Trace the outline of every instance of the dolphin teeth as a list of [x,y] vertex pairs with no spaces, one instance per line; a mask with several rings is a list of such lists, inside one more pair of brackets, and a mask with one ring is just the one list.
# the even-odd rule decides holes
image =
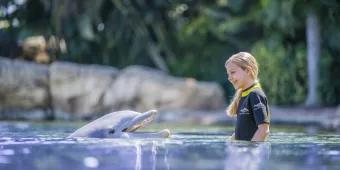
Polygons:
[[133,132],[140,128],[145,126],[149,124],[154,120],[155,114],[152,114],[151,116],[145,119],[139,123],[134,125],[135,126],[133,126],[129,128],[124,129],[123,132]]
[[122,131],[125,132],[133,132],[137,130],[137,129],[141,127],[141,126],[142,125],[139,124],[135,125],[130,128],[126,128]]

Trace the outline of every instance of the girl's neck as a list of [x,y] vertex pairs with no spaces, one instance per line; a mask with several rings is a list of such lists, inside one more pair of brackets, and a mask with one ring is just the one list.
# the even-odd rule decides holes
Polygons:
[[249,81],[248,81],[244,87],[245,88],[240,89],[243,91],[249,88],[255,84],[259,82],[256,80],[251,80]]

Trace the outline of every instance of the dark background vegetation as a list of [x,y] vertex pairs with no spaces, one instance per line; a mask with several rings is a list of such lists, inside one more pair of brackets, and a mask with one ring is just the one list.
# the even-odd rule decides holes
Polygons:
[[306,16],[309,10],[314,10],[320,20],[321,32],[321,50],[319,70],[320,74],[319,91],[322,106],[334,106],[340,103],[340,11],[340,2],[335,0],[287,0],[283,1],[261,0],[256,1],[248,0],[97,0],[93,1],[73,0],[0,0],[0,38],[2,42],[1,56],[16,57],[16,46],[27,37],[37,35],[48,37],[54,36],[66,41],[67,49],[66,53],[56,52],[54,60],[77,62],[75,63],[109,65],[119,68],[123,68],[129,65],[144,65],[164,70],[175,76],[193,77],[199,80],[210,81],[216,81],[224,87],[228,98],[232,96],[233,90],[227,80],[224,63],[227,58],[234,53],[241,51],[249,51],[256,57],[260,65],[260,80],[272,104],[279,105],[300,105],[304,103],[307,94],[307,75]]

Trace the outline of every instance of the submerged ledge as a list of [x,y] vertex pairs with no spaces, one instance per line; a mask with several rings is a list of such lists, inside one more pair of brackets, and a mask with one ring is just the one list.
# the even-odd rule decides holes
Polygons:
[[[333,107],[323,108],[314,108],[292,107],[288,108],[275,106],[271,106],[271,122],[272,126],[279,125],[296,125],[311,126],[323,129],[335,131],[340,131],[340,108]],[[236,118],[232,118],[226,115],[225,110],[221,109],[217,110],[203,110],[181,109],[172,109],[170,110],[160,110],[155,118],[154,122],[157,123],[193,124],[202,125],[231,125],[235,123]],[[42,121],[46,120],[46,113],[42,111],[36,110],[37,111],[25,112],[19,111],[14,113],[2,114],[1,117],[2,120],[10,120],[33,121]],[[65,113],[61,114],[55,115],[55,121],[89,121],[94,119],[100,116],[99,114],[94,114],[93,116],[85,118],[83,117],[70,117],[70,114]]]
[[[335,107],[319,108],[314,108],[292,107],[288,108],[275,106],[271,106],[271,127],[275,128],[277,126],[303,126],[309,128],[323,130],[340,132],[340,109]],[[178,124],[183,125],[214,126],[224,126],[233,127],[233,126],[237,118],[232,118],[226,115],[225,110],[220,109],[218,110],[200,110],[180,109],[175,110],[160,110],[156,116],[153,124]],[[44,112],[40,111],[36,111],[32,112],[15,112],[15,114],[3,114],[1,118],[2,121],[38,121],[36,122],[46,121],[46,116]],[[83,118],[69,117],[69,114],[65,114],[56,116],[54,122],[62,121],[69,122],[87,122],[99,117],[101,115],[93,115],[93,117]]]
[[[316,126],[323,129],[336,130],[340,130],[340,109],[335,107],[321,108],[313,108],[295,107],[287,108],[283,107],[271,106],[271,124],[275,126],[275,124],[286,125],[297,125]],[[226,115],[224,110],[204,111],[182,110],[178,110],[176,111],[160,111],[160,114],[157,120],[159,122],[182,123],[189,123],[209,125],[228,124],[233,124],[236,118],[232,118]]]

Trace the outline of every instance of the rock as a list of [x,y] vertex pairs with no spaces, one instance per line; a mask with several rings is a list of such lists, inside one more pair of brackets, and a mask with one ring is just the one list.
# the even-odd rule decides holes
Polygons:
[[53,62],[55,59],[57,53],[63,53],[65,54],[67,50],[67,46],[65,40],[61,38],[59,38],[55,36],[51,36],[47,39],[46,40],[44,36],[40,35],[41,36],[34,36],[28,37],[23,41],[21,45],[22,47],[22,58],[26,60],[33,61],[37,63],[45,64],[49,64]]
[[80,116],[85,116],[96,113],[108,111],[110,109],[105,109],[102,104],[104,95],[107,89],[113,82],[118,72],[118,70],[112,67],[95,65],[85,65],[63,62],[53,62],[50,67],[50,86],[52,98],[52,105],[56,113],[67,113]]
[[155,108],[160,110],[165,109],[177,109],[181,108],[192,109],[201,109],[205,110],[210,109],[218,109],[224,107],[225,102],[223,90],[217,83],[209,82],[199,82],[191,78],[179,78],[168,75],[161,71],[141,66],[129,66],[121,72],[104,97],[104,105],[108,106],[111,105],[115,109],[133,109],[143,111],[151,108]]
[[0,57],[0,111],[9,111],[14,109],[17,110],[24,109],[28,110],[33,109],[47,109],[49,105],[48,90],[49,83],[48,78],[48,66],[20,60],[12,60],[5,58]]
[[46,41],[44,37],[42,36],[31,36],[33,37],[29,37],[24,40],[22,45],[23,47],[23,52],[29,56],[32,57],[38,52],[41,51],[45,51],[47,47]]
[[213,110],[225,108],[224,92],[218,84],[213,82],[200,82],[190,78],[181,78],[171,76],[161,71],[141,66],[132,66],[125,69],[120,72],[116,69],[112,67],[95,65],[84,65],[65,62],[54,62],[50,65],[44,65],[21,60],[13,60],[0,57],[0,111],[2,118],[26,118],[30,116],[21,114],[26,112],[36,119],[44,116],[40,113],[45,113],[45,118],[69,119],[91,117],[97,114],[105,113],[116,110],[127,109],[139,111],[144,111],[152,109],[157,109],[161,111],[170,111],[174,109],[201,110]]
[[51,62],[51,60],[49,55],[47,52],[47,43],[44,37],[42,36],[33,36],[25,39],[22,45],[23,53],[23,58],[27,60],[34,61],[38,63],[42,63],[46,64]]

